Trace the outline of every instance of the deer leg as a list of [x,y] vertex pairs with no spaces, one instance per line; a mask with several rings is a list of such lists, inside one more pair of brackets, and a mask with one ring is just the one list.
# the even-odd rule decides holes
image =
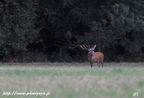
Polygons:
[[100,61],[102,67],[103,69],[103,61]]
[[101,61],[102,67],[103,69],[103,57]]
[[92,69],[93,63],[93,62],[90,62],[91,67]]
[[102,66],[103,69],[103,62],[101,62]]
[[98,66],[100,69],[100,64],[99,66],[100,62],[98,61],[97,60]]

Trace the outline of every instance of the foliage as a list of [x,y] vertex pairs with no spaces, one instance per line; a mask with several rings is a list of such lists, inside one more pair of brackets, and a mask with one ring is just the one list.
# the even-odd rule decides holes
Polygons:
[[0,11],[0,18],[1,16],[0,22],[1,20],[0,29],[0,54],[4,56],[6,58],[12,58],[17,56],[18,54],[23,53],[27,51],[27,47],[29,43],[34,43],[36,40],[38,36],[38,31],[35,27],[36,19],[36,12],[35,14],[36,9],[36,5],[37,5],[35,1],[28,1],[30,2],[19,0],[12,1],[10,0],[2,0],[4,1],[0,1],[1,10]]
[[[144,1],[140,0],[118,0],[116,1],[110,0],[75,0],[24,0],[26,1],[19,0],[0,0],[0,18],[1,16],[0,23],[0,58],[8,60],[9,62],[11,58],[18,58],[18,56],[26,54],[32,52],[32,54],[36,53],[41,54],[41,53],[45,56],[47,55],[46,59],[54,61],[80,61],[76,58],[79,57],[84,53],[78,49],[75,51],[69,49],[70,43],[74,43],[91,45],[96,44],[97,46],[97,50],[105,53],[106,61],[121,61],[125,59],[131,59],[131,56],[138,55],[138,58],[143,57],[144,47],[144,38],[143,40],[144,35],[143,30],[144,32],[144,10],[143,12],[144,5]],[[134,61],[141,61],[140,59]]]

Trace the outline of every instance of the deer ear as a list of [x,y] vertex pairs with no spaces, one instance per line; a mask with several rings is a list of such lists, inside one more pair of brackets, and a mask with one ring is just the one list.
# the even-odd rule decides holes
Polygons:
[[96,47],[96,45],[94,45],[93,48],[94,50]]

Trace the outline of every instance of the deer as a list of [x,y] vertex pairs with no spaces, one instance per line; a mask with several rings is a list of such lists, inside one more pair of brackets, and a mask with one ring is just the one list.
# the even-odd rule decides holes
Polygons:
[[96,45],[94,45],[94,46],[90,48],[90,47],[84,45],[80,45],[80,47],[84,50],[88,50],[89,51],[88,54],[88,61],[90,62],[91,68],[93,67],[93,63],[95,62],[99,63],[98,64],[99,69],[101,65],[103,69],[103,64],[104,54],[100,52],[96,52],[94,51],[96,47]]

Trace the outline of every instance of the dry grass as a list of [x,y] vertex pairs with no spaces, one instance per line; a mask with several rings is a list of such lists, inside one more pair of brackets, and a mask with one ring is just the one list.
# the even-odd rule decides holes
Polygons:
[[[144,79],[143,75],[144,69],[144,63],[105,63],[105,64],[104,68],[99,68],[95,65],[94,68],[90,68],[90,65],[87,63],[36,63],[30,64],[32,63],[28,64],[4,64],[4,67],[1,63],[0,72],[0,97],[3,98],[132,98],[134,92],[138,92],[140,94],[136,97],[139,98],[143,98],[144,96]],[[40,96],[32,95],[34,96],[14,95],[9,96],[3,95],[3,91],[11,92],[15,91],[20,92],[31,92],[29,91],[38,92],[50,92],[50,96]]]

